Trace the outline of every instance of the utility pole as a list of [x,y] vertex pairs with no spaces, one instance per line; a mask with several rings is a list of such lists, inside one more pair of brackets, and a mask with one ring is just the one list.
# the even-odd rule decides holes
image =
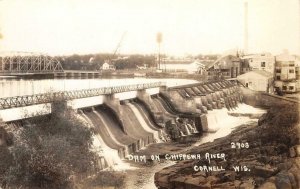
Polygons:
[[156,40],[158,44],[158,63],[157,68],[160,69],[161,67],[160,63],[161,65],[161,62],[160,51],[162,39],[162,33],[158,32],[156,38]]
[[299,57],[300,55],[300,0],[298,0],[298,36],[299,40],[298,42],[298,46],[299,50],[298,48]]
[[247,54],[248,52],[248,3],[246,0],[244,3],[244,54]]

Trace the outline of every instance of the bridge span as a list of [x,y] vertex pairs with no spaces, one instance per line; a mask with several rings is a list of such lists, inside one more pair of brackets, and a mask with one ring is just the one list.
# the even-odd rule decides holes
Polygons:
[[97,78],[101,75],[99,71],[79,70],[64,70],[59,60],[54,57],[47,55],[38,53],[22,52],[11,52],[7,53],[0,53],[0,76],[21,76],[19,77],[26,76],[48,76],[56,78]]

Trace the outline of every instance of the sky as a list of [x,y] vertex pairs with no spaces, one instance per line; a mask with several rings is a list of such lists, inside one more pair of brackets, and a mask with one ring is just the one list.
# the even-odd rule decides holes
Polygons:
[[[243,49],[244,45],[244,0],[0,0],[0,32],[3,36],[0,40],[0,51],[18,51],[47,53],[53,55],[101,53],[113,53],[124,34],[118,53],[125,54],[133,54],[137,53],[148,54],[158,53],[158,45],[156,41],[156,33],[161,32],[163,36],[161,47],[161,52],[173,56],[222,53],[235,49]],[[249,40],[248,53],[270,52],[274,54],[281,53],[285,48],[291,53],[300,54],[300,15],[299,0],[248,0],[248,29]]]

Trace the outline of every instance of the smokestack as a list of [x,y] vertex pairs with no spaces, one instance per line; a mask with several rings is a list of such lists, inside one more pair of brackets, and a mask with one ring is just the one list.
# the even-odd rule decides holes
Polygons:
[[160,69],[161,69],[161,62],[160,51],[160,47],[162,40],[162,33],[158,32],[156,38],[156,40],[158,44],[158,49],[159,47],[158,52],[159,50],[158,55],[158,63],[157,68]]
[[299,54],[298,55],[300,56],[300,0],[298,0],[298,15],[299,13],[298,20],[299,18],[298,23],[299,27],[298,25],[299,28],[297,29],[299,29],[298,34],[299,39],[298,43],[299,53],[298,51]]
[[244,53],[247,54],[248,52],[248,2],[244,2]]

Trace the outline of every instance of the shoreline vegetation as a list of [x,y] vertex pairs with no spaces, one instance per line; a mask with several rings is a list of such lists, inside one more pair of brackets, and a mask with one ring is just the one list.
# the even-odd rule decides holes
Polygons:
[[[89,180],[84,184],[94,185],[103,181],[104,186],[114,184],[116,187],[122,184],[124,175],[120,173],[104,172],[100,172],[99,155],[92,148],[92,142],[93,130],[85,126],[84,123],[77,119],[73,111],[65,108],[63,103],[57,102],[56,109],[52,114],[45,116],[39,116],[31,118],[12,124],[7,124],[1,123],[1,129],[5,137],[5,141],[0,147],[0,188],[5,189],[21,188],[29,189],[82,188],[82,181]],[[92,183],[91,178],[95,179]]]

